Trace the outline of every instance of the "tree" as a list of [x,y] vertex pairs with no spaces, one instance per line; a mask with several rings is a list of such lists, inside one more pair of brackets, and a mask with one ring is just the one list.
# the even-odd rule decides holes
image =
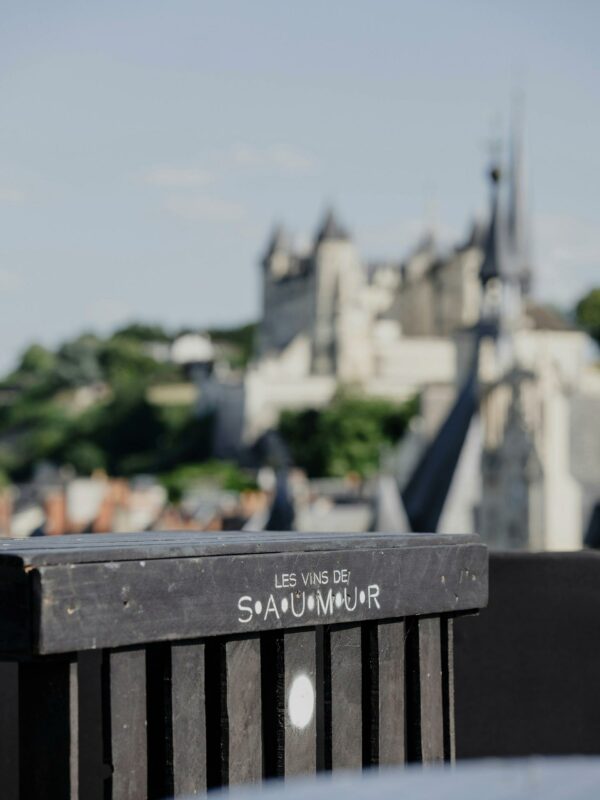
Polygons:
[[33,344],[23,353],[17,372],[27,374],[40,378],[45,378],[55,369],[56,363],[56,356],[48,349],[38,344]]
[[143,343],[170,343],[173,337],[161,326],[157,324],[136,323],[132,323],[115,331],[112,338],[124,338],[134,340]]
[[579,324],[600,345],[600,288],[596,288],[587,293],[578,303],[576,307],[576,319]]
[[98,382],[103,379],[103,372],[99,361],[102,344],[99,338],[92,334],[83,334],[77,338],[67,342],[60,347],[57,354],[57,362],[56,371],[58,376],[65,386],[72,387],[82,386]]
[[229,359],[233,367],[244,368],[253,356],[256,333],[258,327],[256,323],[251,323],[230,328],[213,328],[208,330],[207,333],[215,343],[229,346],[234,351],[230,355]]
[[396,443],[402,436],[409,420],[418,409],[415,399],[400,405],[383,399],[371,398],[341,392],[335,397],[330,406],[322,410],[286,411],[282,413],[278,431],[290,449],[294,463],[306,470],[310,476],[333,476],[342,477],[353,472],[365,477],[377,469],[381,451],[384,446]]

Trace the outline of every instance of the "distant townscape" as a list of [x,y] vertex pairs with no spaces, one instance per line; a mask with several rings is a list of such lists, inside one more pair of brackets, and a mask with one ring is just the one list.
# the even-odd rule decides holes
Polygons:
[[[326,214],[308,251],[297,251],[284,227],[275,228],[260,264],[263,302],[255,357],[241,374],[212,369],[198,374],[201,392],[200,409],[215,415],[215,451],[223,457],[236,457],[278,428],[285,433],[291,409],[301,412],[329,407],[343,390],[400,404],[418,396],[420,410],[394,450],[381,459],[369,500],[373,513],[366,523],[374,529],[480,533],[492,546],[506,548],[570,549],[599,538],[600,464],[598,442],[600,411],[600,373],[593,361],[591,340],[561,315],[534,302],[531,291],[535,279],[519,135],[513,136],[509,166],[493,163],[490,172],[491,203],[486,222],[475,221],[466,239],[449,251],[439,251],[433,232],[427,233],[406,260],[393,263],[363,262],[350,234],[332,209]],[[306,439],[311,437],[311,424],[304,414]],[[337,504],[347,526],[346,506]],[[336,527],[332,512],[328,525]]]
[[258,323],[229,329],[167,331],[157,325],[131,324],[106,337],[84,334],[53,351],[34,344],[23,355],[16,369],[0,383],[0,534],[16,536],[153,529],[262,529],[478,532],[494,548],[567,549],[600,544],[600,374],[596,341],[600,338],[600,290],[590,292],[570,316],[534,302],[536,280],[519,136],[514,134],[508,164],[492,163],[489,175],[491,198],[487,218],[473,220],[465,238],[451,248],[441,247],[430,229],[404,259],[372,263],[361,258],[350,231],[332,208],[324,215],[308,248],[298,249],[282,224],[274,228],[259,264],[263,308]]

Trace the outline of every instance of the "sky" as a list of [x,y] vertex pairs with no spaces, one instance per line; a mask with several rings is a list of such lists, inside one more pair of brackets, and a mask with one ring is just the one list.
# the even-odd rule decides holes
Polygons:
[[39,2],[0,0],[0,369],[11,367],[25,346],[36,340],[50,346],[87,329],[105,332],[134,319],[176,327],[233,324],[257,317],[260,301],[258,261],[274,222],[284,222],[300,244],[309,242],[327,205],[334,204],[366,259],[404,257],[428,225],[434,225],[442,241],[451,243],[464,236],[474,215],[485,213],[488,199],[485,171],[492,142],[506,135],[514,92],[524,95],[526,168],[531,208],[537,297],[567,308],[600,279],[600,2],[421,0],[304,0],[300,3],[278,1],[124,0]]

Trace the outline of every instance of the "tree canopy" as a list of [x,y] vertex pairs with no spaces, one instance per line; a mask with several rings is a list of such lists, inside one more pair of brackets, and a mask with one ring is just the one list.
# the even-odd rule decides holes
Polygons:
[[377,469],[382,448],[394,444],[401,438],[411,417],[416,413],[418,405],[416,399],[399,404],[384,399],[370,398],[342,391],[336,395],[329,406],[320,410],[286,411],[281,414],[278,431],[290,449],[294,463],[306,470],[311,477],[342,477],[351,473],[366,477]]
[[585,295],[578,303],[575,310],[577,322],[600,345],[600,288],[594,288]]

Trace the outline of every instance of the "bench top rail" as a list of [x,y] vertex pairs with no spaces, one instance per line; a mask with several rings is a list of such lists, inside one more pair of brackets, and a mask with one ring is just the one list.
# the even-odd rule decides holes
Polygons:
[[68,652],[157,642],[298,628],[474,610],[487,603],[487,550],[475,535],[395,534],[201,533],[148,533],[132,534],[94,534],[0,543],[0,652],[31,655]]

